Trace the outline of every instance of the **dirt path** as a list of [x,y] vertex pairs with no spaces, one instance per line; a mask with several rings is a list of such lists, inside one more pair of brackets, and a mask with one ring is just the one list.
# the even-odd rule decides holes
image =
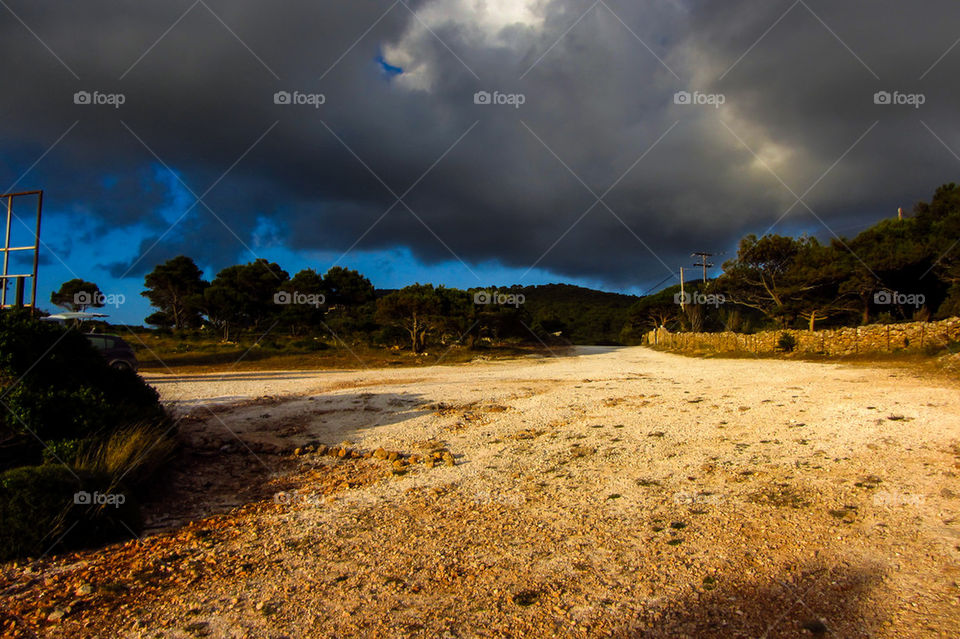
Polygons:
[[[426,636],[875,637],[960,636],[960,392],[905,371],[770,360],[698,360],[641,349],[595,349],[569,357],[430,368],[149,378],[179,415],[194,465],[170,481],[168,496],[151,510],[152,534],[137,542],[3,569],[0,589],[11,588],[14,620],[47,636],[124,636],[137,637]],[[401,452],[401,464],[362,455],[380,449]]]

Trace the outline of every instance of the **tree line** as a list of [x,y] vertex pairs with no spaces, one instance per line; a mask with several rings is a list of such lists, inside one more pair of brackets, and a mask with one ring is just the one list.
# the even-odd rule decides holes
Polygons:
[[[476,345],[480,342],[528,341],[608,344],[635,343],[645,331],[663,325],[675,330],[751,332],[773,328],[807,328],[941,318],[960,314],[960,186],[951,183],[938,188],[930,202],[919,202],[905,218],[884,219],[851,239],[837,236],[825,243],[809,236],[749,235],[740,240],[736,256],[722,264],[722,274],[711,280],[676,285],[643,297],[601,292],[569,285],[464,290],[418,283],[395,291],[376,290],[368,278],[356,271],[337,266],[322,274],[307,268],[292,276],[279,265],[264,259],[224,268],[209,282],[191,258],[181,255],[155,267],[145,278],[143,294],[157,310],[144,321],[163,330],[212,330],[228,342],[244,334],[286,331],[293,336],[314,336],[379,344],[403,344],[420,354],[432,343]],[[72,310],[97,306],[102,297],[96,284],[77,279],[67,282],[51,296],[51,302]]]
[[746,332],[774,328],[806,328],[812,330],[826,326],[847,326],[879,322],[937,319],[960,315],[960,187],[951,183],[938,188],[930,202],[919,202],[907,216],[882,220],[851,239],[835,236],[827,244],[807,236],[797,238],[772,234],[762,236],[748,235],[740,241],[736,256],[723,264],[723,273],[713,280],[688,282],[683,296],[677,285],[640,300],[633,307],[622,337],[625,342],[635,341],[641,332],[660,326],[697,331],[729,330]]

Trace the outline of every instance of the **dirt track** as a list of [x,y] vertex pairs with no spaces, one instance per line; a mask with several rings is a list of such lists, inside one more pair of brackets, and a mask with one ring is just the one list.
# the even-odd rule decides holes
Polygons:
[[[911,637],[960,636],[960,392],[906,371],[768,360],[698,360],[633,348],[581,350],[578,357],[408,369],[150,378],[183,419],[182,433],[205,462],[171,484],[183,499],[152,518],[154,525],[171,530],[127,545],[46,562],[36,570],[57,572],[53,586],[111,578],[129,589],[109,596],[98,590],[56,622],[40,624],[42,635],[95,636],[107,629],[125,636],[524,636]],[[442,447],[453,453],[456,466],[413,464],[396,475],[386,460],[289,453],[309,442],[333,446],[345,441],[357,452],[383,449],[422,456]],[[244,504],[252,506],[184,527],[179,520]],[[170,564],[144,584],[138,567]],[[41,593],[28,588],[18,595],[24,604]],[[4,576],[15,583],[27,577],[8,570]]]

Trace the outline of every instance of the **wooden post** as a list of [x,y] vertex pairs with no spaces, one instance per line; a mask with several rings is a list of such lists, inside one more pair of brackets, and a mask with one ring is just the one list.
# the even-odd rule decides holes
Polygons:
[[684,312],[685,306],[685,300],[684,277],[684,270],[681,266],[679,270],[681,290],[680,304],[681,308],[681,312]]

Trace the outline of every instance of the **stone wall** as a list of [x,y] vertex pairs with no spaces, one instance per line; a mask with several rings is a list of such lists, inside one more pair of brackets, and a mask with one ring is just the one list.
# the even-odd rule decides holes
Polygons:
[[781,334],[789,332],[796,340],[795,352],[812,353],[831,355],[845,355],[865,353],[883,353],[901,351],[917,351],[930,347],[941,347],[950,342],[960,342],[960,318],[951,318],[943,321],[882,325],[875,325],[814,331],[789,329],[747,334],[730,332],[714,333],[671,333],[664,328],[648,332],[644,337],[643,343],[669,349],[682,350],[704,350],[724,352],[776,353]]

